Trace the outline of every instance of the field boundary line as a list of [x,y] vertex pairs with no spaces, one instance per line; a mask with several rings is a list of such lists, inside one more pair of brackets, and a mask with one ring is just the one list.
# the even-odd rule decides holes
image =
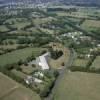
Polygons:
[[4,98],[9,95],[17,89],[20,87],[17,85],[16,86],[12,88],[4,94],[5,95],[0,96],[0,100]]

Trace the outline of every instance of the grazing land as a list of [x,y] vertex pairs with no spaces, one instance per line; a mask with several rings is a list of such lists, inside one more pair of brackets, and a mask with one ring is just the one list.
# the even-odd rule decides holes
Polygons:
[[93,63],[92,64],[91,68],[100,69],[100,56],[97,56]]
[[27,74],[31,74],[35,69],[35,67],[33,68],[32,66],[28,65],[29,66],[22,65],[21,67],[23,72]]
[[9,30],[5,25],[0,25],[0,32],[5,32]]
[[0,56],[0,65],[3,66],[7,64],[10,64],[18,62],[20,60],[24,60],[28,57],[32,55],[32,53],[36,56],[40,54],[41,50],[43,50],[43,48],[24,48],[26,49],[17,50],[10,53],[5,54]]
[[1,73],[0,74],[0,100],[40,100],[39,96],[35,93],[29,89],[28,89],[21,85],[13,81],[13,80],[6,76]]
[[99,94],[100,90],[100,79],[99,81],[100,75],[96,74],[85,73],[81,72],[70,72],[68,73],[66,72],[61,79],[61,80],[58,84],[59,89],[58,87],[55,91],[54,98],[54,100],[68,100],[66,99],[71,100],[99,100],[100,96]]
[[87,64],[89,60],[87,59],[77,59],[79,58],[75,59],[74,64],[73,62],[73,66],[79,66],[86,67]]
[[81,27],[85,29],[90,30],[94,28],[97,28],[95,29],[100,28],[100,21],[94,20],[85,20],[85,23],[84,21]]
[[24,79],[28,76],[27,75],[20,71],[18,71],[14,69],[11,71],[11,72],[16,75],[16,76],[22,78],[20,79]]

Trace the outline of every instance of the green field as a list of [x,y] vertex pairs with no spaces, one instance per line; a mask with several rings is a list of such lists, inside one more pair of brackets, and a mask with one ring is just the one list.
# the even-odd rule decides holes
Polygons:
[[15,69],[14,68],[11,72],[16,75],[16,76],[22,78],[20,79],[24,79],[28,76],[27,75],[20,71],[18,71]]
[[93,63],[92,64],[91,68],[93,68],[100,69],[100,56],[97,56]]
[[37,25],[44,23],[51,22],[53,18],[48,17],[46,18],[37,18],[34,20],[33,18],[32,20],[36,26]]
[[100,21],[92,20],[85,20],[85,22],[80,26],[84,29],[89,30],[96,28],[96,29],[99,28],[100,28]]
[[54,34],[54,30],[52,30],[45,28],[41,28],[41,31],[49,34]]
[[59,84],[58,82],[58,88],[57,86],[54,94],[54,99],[52,100],[100,100],[100,93],[99,95],[100,91],[100,75],[98,74],[85,73],[81,72],[66,72],[62,77],[60,80]]
[[19,31],[22,27],[23,28],[27,26],[30,25],[30,22],[20,22],[22,23],[17,22],[13,25],[11,26],[16,27]]
[[33,69],[33,67],[29,65],[29,66],[22,65],[21,67],[22,71],[23,72],[27,74],[31,74],[34,70],[36,70],[35,66]]
[[87,13],[81,12],[81,11],[69,13],[67,12],[60,11],[58,12],[57,10],[56,14],[59,16],[65,16],[72,17],[83,18],[87,18],[88,17]]
[[[93,18],[93,17],[96,18],[98,16],[99,17],[100,16],[100,9],[98,9],[94,7],[75,7],[78,10],[74,12],[73,11],[69,13],[69,12],[66,11],[53,11],[53,13],[56,13],[58,16],[69,16],[69,17],[77,17],[77,18]],[[69,9],[64,7],[64,9]],[[57,7],[60,8],[60,7]],[[63,7],[62,8],[63,8]],[[70,7],[69,7],[70,8]]]
[[0,25],[0,32],[5,32],[9,30],[5,25]]
[[87,59],[77,59],[79,58],[75,59],[74,64],[73,62],[73,66],[81,66],[79,67],[83,66],[81,67],[86,67],[87,64],[89,60]]
[[33,48],[29,47],[31,48],[27,48],[14,51],[10,53],[5,54],[0,56],[0,65],[3,66],[7,64],[10,64],[18,62],[20,60],[25,60],[25,59],[33,54],[35,55],[33,56],[36,56],[40,54],[41,50],[43,50],[43,48]]
[[26,88],[23,86],[17,83],[11,79],[4,75],[0,73],[0,100],[40,100],[40,97],[34,92],[27,88]]
[[14,44],[12,45],[0,45],[0,48],[7,49],[16,49],[18,45],[19,44]]
[[6,19],[5,24],[8,23],[9,23],[11,27],[17,28],[19,31],[22,27],[23,28],[28,25],[30,25],[30,21],[27,20],[27,18],[11,18],[7,20]]

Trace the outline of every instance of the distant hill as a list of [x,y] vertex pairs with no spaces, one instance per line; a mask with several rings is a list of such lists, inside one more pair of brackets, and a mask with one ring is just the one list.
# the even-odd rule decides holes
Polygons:
[[41,3],[54,2],[56,1],[57,3],[59,1],[66,4],[70,4],[81,5],[100,5],[100,0],[0,0],[0,4],[5,4],[13,2],[14,3],[20,3],[18,2],[27,3]]

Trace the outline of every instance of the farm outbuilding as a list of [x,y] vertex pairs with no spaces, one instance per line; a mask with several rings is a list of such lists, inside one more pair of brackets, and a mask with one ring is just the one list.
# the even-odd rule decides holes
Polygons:
[[36,60],[37,65],[41,67],[42,70],[49,70],[50,66],[49,68],[48,61],[49,56],[50,58],[50,53],[48,52],[38,57]]

